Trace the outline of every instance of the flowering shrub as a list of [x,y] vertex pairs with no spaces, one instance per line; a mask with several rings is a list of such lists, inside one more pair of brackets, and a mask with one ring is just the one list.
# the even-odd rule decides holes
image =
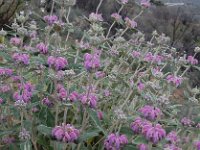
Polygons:
[[[7,34],[4,30],[0,31],[0,36],[6,39],[0,44],[0,81],[0,128],[1,149],[46,149],[50,150],[73,149],[82,150],[86,149],[127,150],[142,150],[159,149],[163,150],[200,149],[199,134],[200,119],[199,112],[199,89],[189,84],[189,73],[195,70],[199,70],[198,61],[195,57],[200,52],[200,48],[196,47],[194,56],[178,56],[175,49],[167,45],[170,39],[163,34],[159,35],[155,30],[150,41],[146,41],[144,36],[137,28],[137,18],[150,7],[150,0],[141,0],[141,12],[134,18],[120,16],[121,11],[129,0],[116,0],[121,7],[119,11],[111,14],[113,21],[109,28],[105,27],[103,14],[99,13],[99,8],[104,0],[101,0],[96,11],[91,13],[88,17],[88,26],[79,40],[74,34],[77,27],[69,19],[70,11],[74,1],[56,2],[61,8],[61,15],[51,14],[43,17],[44,25],[39,25],[33,21],[29,22],[23,14],[19,15],[11,26],[12,34]],[[183,91],[181,97],[174,97],[177,90]],[[116,24],[120,24],[121,29],[114,29]],[[65,16],[66,8],[68,8],[68,14]]]

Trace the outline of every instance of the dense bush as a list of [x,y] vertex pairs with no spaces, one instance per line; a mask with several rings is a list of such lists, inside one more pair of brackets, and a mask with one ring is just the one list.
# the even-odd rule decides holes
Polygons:
[[[86,19],[89,25],[80,39],[74,39],[74,35],[79,28],[69,20],[71,7],[75,4],[73,0],[67,1],[56,0],[55,3],[60,6],[60,13],[57,17],[51,10],[49,15],[43,17],[44,24],[39,25],[34,21],[30,21],[23,13],[19,15],[10,27],[13,30],[8,32],[0,30],[1,43],[0,48],[1,63],[0,72],[0,112],[0,125],[1,149],[44,150],[62,150],[66,149],[83,150],[98,150],[102,149],[111,150],[132,150],[136,149],[143,150],[164,150],[182,150],[200,149],[199,130],[200,126],[199,105],[199,88],[191,86],[188,75],[191,70],[199,70],[196,54],[200,52],[200,47],[195,47],[195,56],[178,56],[175,48],[168,46],[170,38],[163,34],[159,35],[155,30],[150,41],[145,41],[145,36],[137,28],[137,19],[150,5],[149,0],[141,0],[140,4],[141,12],[133,18],[123,17],[119,14],[129,0],[123,0],[115,1],[122,7],[111,15],[114,23],[106,30],[104,19],[99,12],[103,0],[101,0],[95,12],[91,13]],[[110,32],[116,23],[123,28],[115,29],[116,33],[114,35]]]

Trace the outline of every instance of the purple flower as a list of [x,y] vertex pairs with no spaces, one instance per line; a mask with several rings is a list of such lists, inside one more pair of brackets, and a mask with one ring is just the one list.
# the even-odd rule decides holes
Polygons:
[[146,139],[150,141],[154,144],[156,144],[166,136],[166,132],[162,127],[160,124],[157,124],[153,126],[151,124],[147,124],[143,126],[142,133],[146,138]]
[[146,55],[145,53],[144,60],[144,61],[148,62],[152,62],[158,64],[159,64],[163,61],[164,57],[160,55],[154,55],[150,52],[149,51]]
[[84,56],[84,67],[89,71],[92,69],[96,69],[100,67],[100,56],[97,54],[92,54],[86,53]]
[[107,138],[106,138],[104,142],[104,146],[106,150],[119,150],[125,145],[128,143],[128,139],[127,139],[126,135],[118,135],[114,133],[110,133],[112,134],[109,134]]
[[14,137],[11,137],[7,136],[9,137],[4,137],[2,140],[2,142],[8,145],[14,143],[16,141]]
[[41,42],[42,43],[37,44],[36,47],[40,52],[44,54],[48,53],[48,46]]
[[141,55],[141,53],[137,51],[133,51],[132,54],[133,57],[135,58],[139,58]]
[[118,14],[118,13],[115,13],[111,14],[111,17],[115,19],[115,21],[120,21],[122,19],[121,15]]
[[145,7],[146,8],[150,7],[151,5],[150,0],[141,0],[141,6]]
[[188,118],[185,117],[181,119],[181,122],[183,126],[186,126],[191,127],[193,125],[193,121]]
[[139,109],[139,111],[142,115],[144,117],[147,119],[152,121],[157,119],[161,114],[161,112],[159,108],[147,105],[145,105],[145,106]]
[[13,74],[13,70],[8,68],[0,68],[0,76],[11,76]]
[[200,123],[197,123],[196,128],[200,128]]
[[68,64],[67,60],[63,57],[58,57],[57,59],[56,57],[55,64],[55,68],[58,70],[64,69]]
[[67,92],[67,91],[64,87],[63,85],[59,84],[58,84],[56,88],[58,95],[59,99],[62,101],[66,100],[68,95]]
[[92,21],[96,22],[101,21],[103,21],[102,14],[93,13],[93,11],[89,16],[89,20]]
[[97,99],[96,95],[95,95],[91,93],[89,94],[81,94],[80,96],[80,100],[83,105],[87,105],[92,108],[96,108],[97,104]]
[[153,62],[159,64],[163,61],[164,57],[160,55],[154,55]]
[[171,144],[168,144],[164,146],[164,150],[166,149],[167,150],[182,150],[182,148],[180,148],[175,145]]
[[144,144],[139,144],[138,146],[138,150],[149,150],[148,147],[148,145]]
[[194,144],[194,145],[196,149],[196,150],[200,150],[200,141],[196,141]]
[[126,16],[125,21],[126,25],[130,28],[134,28],[133,29],[137,27],[137,22],[135,22],[135,21],[130,19],[127,17]]
[[142,119],[143,118],[137,117],[139,118],[136,118],[134,122],[131,123],[131,128],[135,134],[138,134],[142,132],[142,130],[143,126],[147,124],[151,124],[151,123],[147,121]]
[[80,134],[79,130],[77,129],[73,126],[69,124],[62,124],[61,126],[57,126],[53,128],[52,133],[52,135],[56,140],[64,142],[73,142],[78,139],[78,138]]
[[55,67],[56,70],[61,70],[65,68],[68,64],[68,61],[63,57],[56,57],[58,58],[51,56],[49,56],[47,62],[50,67]]
[[103,94],[104,92],[104,96],[108,97],[109,95],[110,97],[111,93],[109,90],[104,90]]
[[0,96],[0,103],[1,105],[4,101]]
[[176,132],[175,131],[171,131],[166,137],[166,140],[169,141],[169,142],[174,144],[180,141],[180,140]]
[[95,74],[97,79],[98,78],[102,78],[106,76],[106,74],[105,73],[101,71],[97,71]]
[[140,91],[140,92],[144,90],[145,86],[142,82],[139,82],[137,85],[138,91]]
[[32,94],[33,96],[34,86],[29,82],[27,82],[23,84],[20,84],[18,88],[20,89],[14,93],[13,96],[13,97],[16,101],[21,100],[26,103],[27,103],[31,100]]
[[30,60],[28,59],[30,59],[28,54],[16,53],[14,53],[12,57],[14,60],[15,61],[18,63],[22,63],[26,65],[28,65]]
[[103,120],[103,112],[99,110],[98,109],[97,114],[99,120]]
[[58,21],[58,17],[55,15],[46,15],[48,16],[44,16],[44,20],[50,25],[52,25]]
[[153,68],[152,70],[152,74],[155,76],[162,76],[163,74],[161,70],[157,67],[158,68]]
[[49,56],[47,62],[50,67],[53,65],[54,65],[56,58],[52,56]]
[[149,52],[144,56],[144,60],[148,62],[149,62],[153,61],[154,57],[152,53],[150,52]]
[[119,1],[123,4],[127,4],[128,2],[128,0],[121,0]]
[[189,63],[193,65],[194,65],[198,64],[198,60],[196,59],[192,56],[188,56],[187,61]]
[[74,91],[72,92],[71,92],[69,96],[69,100],[72,102],[74,102],[79,99],[79,93],[75,91]]
[[171,82],[174,84],[178,87],[182,82],[183,78],[181,77],[176,76],[172,75],[168,75],[166,78],[169,84]]
[[16,37],[14,37],[10,39],[10,43],[15,46],[19,46],[21,43],[22,42],[20,38]]
[[42,102],[42,103],[48,107],[52,107],[53,105],[53,103],[47,98],[49,97],[47,97],[43,99]]
[[36,31],[32,31],[29,33],[29,37],[32,39],[36,39],[37,35],[37,32]]

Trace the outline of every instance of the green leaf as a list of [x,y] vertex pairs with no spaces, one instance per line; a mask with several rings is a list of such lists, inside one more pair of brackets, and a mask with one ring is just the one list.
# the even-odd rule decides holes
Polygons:
[[99,129],[105,134],[103,135],[107,135],[107,134],[101,126],[101,124],[98,118],[97,113],[97,112],[89,108],[87,108],[87,111],[90,117],[93,121],[98,129]]
[[86,141],[91,138],[98,136],[100,131],[102,130],[99,129],[95,129],[91,131],[87,131],[79,137],[78,141],[83,142],[81,141]]
[[37,130],[41,133],[45,135],[49,135],[50,137],[52,129],[51,127],[48,127],[44,125],[39,125],[38,127],[37,125]]
[[123,149],[124,150],[138,150],[137,146],[132,144],[128,144],[124,146]]
[[66,149],[68,144],[63,142],[55,141],[51,141],[50,144],[53,148],[54,147],[55,150],[65,150]]
[[142,136],[138,136],[133,140],[134,144],[148,143],[148,141]]
[[0,137],[5,136],[3,135],[8,135],[14,132],[12,131],[0,131]]
[[12,61],[12,59],[10,55],[6,53],[1,51],[0,53],[0,57],[1,56],[8,61]]
[[27,142],[20,143],[20,150],[32,150],[32,145],[30,141],[25,141]]
[[133,136],[133,132],[130,127],[122,127],[120,131],[121,134],[125,134],[126,136],[131,137]]

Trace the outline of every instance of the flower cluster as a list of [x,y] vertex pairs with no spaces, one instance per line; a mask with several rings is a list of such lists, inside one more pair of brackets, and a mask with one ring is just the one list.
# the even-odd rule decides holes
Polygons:
[[120,21],[122,18],[122,16],[117,13],[113,13],[112,15],[111,13],[111,17],[115,19],[115,21]]
[[15,61],[18,63],[23,63],[21,64],[28,65],[30,62],[30,58],[28,54],[18,53],[14,53],[12,57],[14,60]]
[[156,120],[160,115],[161,117],[161,112],[159,108],[147,105],[145,105],[145,106],[139,109],[139,111],[142,115],[144,117],[149,120],[153,120],[151,121]]
[[181,119],[181,122],[183,126],[188,126],[189,127],[193,125],[194,124],[193,121],[188,118],[185,117]]
[[84,67],[89,71],[93,69],[98,69],[100,66],[100,57],[97,53],[93,54],[86,53],[84,56]]
[[179,142],[180,140],[180,139],[175,131],[170,131],[172,132],[168,133],[167,137],[166,135],[166,140],[169,141],[169,142],[174,144]]
[[137,117],[139,118],[136,118],[134,122],[131,123],[131,128],[135,134],[139,134],[142,133],[142,129],[144,125],[149,124],[151,123],[147,121],[142,119],[143,118]]
[[182,83],[183,79],[184,78],[173,75],[168,75],[166,78],[169,84],[171,82],[177,86],[177,87]]
[[134,21],[136,20],[131,20],[130,18],[126,17],[125,20],[126,25],[130,28],[134,28],[133,29],[137,27],[137,22]]
[[106,150],[119,150],[125,145],[128,143],[128,139],[127,139],[126,135],[120,135],[113,133],[111,133],[111,135],[110,133],[104,142],[104,146]]
[[58,17],[55,15],[46,15],[48,16],[44,16],[44,20],[50,25],[52,25],[58,21]]
[[4,85],[0,86],[0,93],[4,93],[10,91],[11,89],[12,88],[8,85]]
[[139,144],[138,146],[138,150],[149,150],[148,146],[145,144]]
[[20,38],[16,37],[12,37],[10,40],[10,43],[15,46],[20,46],[22,42]]
[[94,22],[103,21],[103,19],[102,14],[92,13],[89,15],[89,20]]
[[47,97],[43,99],[42,102],[42,103],[48,107],[52,107],[53,105],[53,103],[47,98],[49,97]]
[[53,136],[56,140],[64,142],[73,142],[78,139],[78,138],[80,134],[79,130],[75,128],[75,127],[70,124],[62,124],[61,126],[57,126],[53,128],[52,133],[52,138]]
[[48,46],[41,42],[42,43],[37,44],[36,47],[42,54],[44,54],[48,53]]
[[59,84],[58,84],[56,88],[57,93],[60,100],[63,101],[67,99],[67,94],[68,94],[66,89],[65,89],[63,85]]
[[68,97],[71,102],[74,102],[78,100],[80,96],[78,92],[74,91],[70,93],[69,97]]
[[11,76],[13,74],[13,70],[8,68],[0,68],[0,76]]
[[162,127],[160,124],[153,125],[151,124],[147,124],[145,125],[144,125],[142,129],[142,133],[146,138],[146,139],[150,141],[154,144],[156,144],[166,136],[166,132]]
[[196,59],[192,56],[188,56],[187,61],[189,63],[193,65],[194,65],[198,64],[198,60]]
[[196,150],[200,150],[200,141],[196,141],[194,144],[194,145],[196,149]]
[[151,52],[147,52],[149,53],[145,54],[144,59],[144,61],[151,62],[158,64],[160,64],[164,59],[164,57],[160,55],[156,54],[154,56]]
[[61,70],[65,68],[68,64],[68,61],[63,57],[59,57],[49,56],[47,62],[50,67],[53,67],[57,70]]
[[14,93],[13,96],[13,97],[16,101],[21,100],[26,103],[27,103],[31,100],[32,94],[33,96],[34,86],[29,82],[27,82],[23,84],[19,84],[19,90]]
[[92,108],[96,108],[97,104],[97,96],[96,95],[92,93],[87,93],[89,94],[81,94],[79,98],[80,98],[80,100],[83,105],[87,105],[91,107]]
[[151,6],[150,1],[150,0],[141,0],[140,4],[141,2],[141,6],[145,7],[146,8],[150,7]]

